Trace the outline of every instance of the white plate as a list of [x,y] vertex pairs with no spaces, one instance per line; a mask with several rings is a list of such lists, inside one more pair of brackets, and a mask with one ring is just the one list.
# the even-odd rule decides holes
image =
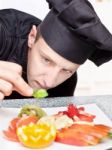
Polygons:
[[[24,147],[20,144],[18,143],[12,142],[5,140],[2,136],[2,130],[7,128],[9,124],[9,122],[12,118],[16,117],[19,111],[19,109],[15,108],[0,108],[0,149],[3,150],[10,150],[8,149],[15,150],[31,150],[29,149]],[[112,140],[108,140],[103,143],[101,143],[95,146],[83,147],[72,146],[59,143],[54,142],[53,144],[46,148],[43,149],[46,150],[105,150],[112,147]],[[92,114],[96,115],[95,123],[103,124],[107,125],[112,126],[112,122],[109,119],[99,108],[96,104],[89,104],[87,105],[83,105],[85,108],[86,112],[92,113]],[[67,109],[64,107],[55,107],[51,108],[44,108],[46,112],[50,115],[51,114],[53,114],[61,110],[61,111]]]

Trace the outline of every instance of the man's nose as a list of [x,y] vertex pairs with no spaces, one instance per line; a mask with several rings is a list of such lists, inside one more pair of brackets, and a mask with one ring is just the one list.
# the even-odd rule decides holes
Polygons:
[[50,70],[48,74],[46,75],[45,82],[47,88],[52,88],[56,86],[57,84],[58,79],[60,70],[57,68],[53,69],[55,70]]

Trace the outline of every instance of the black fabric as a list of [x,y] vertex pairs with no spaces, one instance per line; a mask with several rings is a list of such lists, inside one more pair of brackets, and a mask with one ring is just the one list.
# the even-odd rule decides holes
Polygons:
[[5,10],[0,10],[0,29],[1,27],[0,34],[0,60],[4,60],[14,62],[19,64],[23,66],[24,70],[26,68],[27,60],[27,48],[28,50],[27,43],[28,35],[33,24],[37,25],[37,27],[40,23],[42,21],[33,16],[23,12],[17,10],[11,9],[3,9]]
[[55,11],[51,10],[39,27],[40,27],[40,29],[42,36],[49,46],[55,51],[63,57],[67,59],[68,60],[72,61],[73,63],[82,64],[86,61],[89,56],[93,53],[94,49],[94,47],[90,44],[88,44],[81,39],[82,38],[77,35],[76,35],[68,29],[68,26],[57,17],[57,13]]
[[[47,1],[49,4],[51,11],[51,17],[53,13],[54,15],[55,13],[54,22],[57,18],[58,21],[55,26],[54,25],[53,18],[52,20],[51,18],[52,22],[50,25],[50,29],[48,25],[46,28],[47,35],[46,33],[46,40],[48,37],[49,40],[49,37],[47,29],[50,30],[51,28],[54,32],[48,32],[50,33],[50,37],[54,37],[55,33],[55,31],[56,25],[57,27],[60,21],[61,25],[63,22],[63,26],[66,26],[65,35],[63,30],[63,37],[59,37],[62,38],[62,45],[61,45],[57,47],[59,48],[57,49],[62,48],[64,52],[64,50],[62,46],[63,45],[69,47],[65,37],[69,35],[66,34],[67,31],[66,31],[68,28],[68,32],[71,32],[72,36],[68,36],[72,39],[71,42],[74,47],[74,51],[72,46],[72,53],[74,57],[74,63],[76,59],[76,63],[77,61],[76,56],[79,57],[79,60],[82,64],[82,57],[80,57],[81,52],[81,50],[83,54],[83,50],[85,51],[84,53],[89,53],[90,50],[91,52],[91,47],[90,49],[85,46],[82,50],[82,42],[84,42],[87,44],[92,46],[93,52],[90,56],[88,55],[84,55],[85,61],[87,58],[90,59],[92,61],[98,66],[112,59],[112,35],[106,28],[102,23],[98,16],[97,15],[93,7],[89,1],[87,0],[47,0]],[[80,43],[81,47],[79,47],[75,49],[75,38],[73,44],[73,33],[76,38],[77,35],[79,39],[83,41],[81,42]],[[57,41],[56,40],[55,45],[53,45],[52,41],[48,40],[48,44],[54,46],[54,49],[55,49],[57,43],[58,46],[58,44],[58,38]],[[47,23],[46,19],[50,19],[50,15],[49,14],[49,18],[45,18],[45,24]],[[59,26],[58,28],[58,32],[61,32],[62,28],[62,26],[59,30]],[[60,51],[58,50],[56,49],[57,53],[58,52]],[[44,31],[44,36],[45,34],[45,29]],[[42,25],[43,27],[43,23],[44,23],[43,21]],[[64,56],[63,53],[62,54],[62,56]],[[68,54],[68,58],[69,60],[69,56]],[[76,44],[77,46],[77,41]],[[86,49],[87,51],[84,50]],[[78,54],[79,52],[79,56]]]
[[[23,73],[22,75],[26,82],[27,80],[26,70],[27,66],[27,41],[28,35],[30,31],[32,25],[35,24],[37,27],[41,22],[42,21],[33,16],[23,12],[17,10],[11,9],[3,9],[5,10],[0,10],[0,60],[3,60],[13,62],[20,64],[23,68]],[[54,89],[49,91],[49,97],[60,96],[72,96],[76,86],[77,78],[76,74],[75,73],[72,77],[59,86]],[[5,99],[10,99],[27,98],[21,95],[16,92],[13,92],[11,96],[5,97]]]

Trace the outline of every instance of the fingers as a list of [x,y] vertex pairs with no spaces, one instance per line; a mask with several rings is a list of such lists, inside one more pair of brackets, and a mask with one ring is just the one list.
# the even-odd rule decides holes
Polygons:
[[13,85],[10,83],[4,80],[0,79],[0,91],[4,96],[8,96],[12,93],[13,89]]
[[[28,86],[21,77],[20,79],[19,79],[21,85],[26,86],[26,87],[25,89],[25,86],[23,92],[22,89],[17,88],[15,87],[10,83],[4,80],[0,79],[0,100],[4,99],[5,96],[8,96],[12,94],[12,90],[13,92],[14,90],[18,92],[22,95],[29,96],[31,96],[33,91],[32,92],[32,87],[30,92],[29,87],[27,87]],[[23,85],[24,82],[26,85]],[[21,79],[24,81],[20,81]]]
[[18,76],[16,76],[13,82],[15,90],[21,94],[21,95],[28,96],[32,96],[33,92],[33,90],[24,80],[21,76],[16,77]]
[[22,67],[19,65],[14,63],[8,62],[0,61],[0,88],[1,96],[2,98],[4,94],[4,96],[8,96],[13,92],[11,91],[15,90],[21,94],[25,96],[32,96],[33,90],[24,80],[21,76],[22,72]]
[[22,67],[19,65],[15,63],[10,62],[0,61],[0,68],[4,70],[7,69],[11,70],[20,74],[22,74]]
[[5,70],[0,73],[0,78],[3,79],[8,82],[12,84],[13,85],[13,89],[16,89],[16,91],[25,96],[31,96],[33,92],[33,90],[24,80],[21,76],[22,75],[17,74],[19,73],[8,71],[10,70]]

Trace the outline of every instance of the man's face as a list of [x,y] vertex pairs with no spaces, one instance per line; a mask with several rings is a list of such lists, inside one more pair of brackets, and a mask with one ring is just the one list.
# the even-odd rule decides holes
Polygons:
[[40,37],[30,48],[28,52],[28,58],[27,73],[27,77],[29,85],[35,89],[39,89],[41,88],[48,89],[53,88],[60,84],[73,75],[73,74],[77,69],[80,66],[77,64],[75,64],[65,59],[58,54],[49,47],[46,43],[42,37]]

